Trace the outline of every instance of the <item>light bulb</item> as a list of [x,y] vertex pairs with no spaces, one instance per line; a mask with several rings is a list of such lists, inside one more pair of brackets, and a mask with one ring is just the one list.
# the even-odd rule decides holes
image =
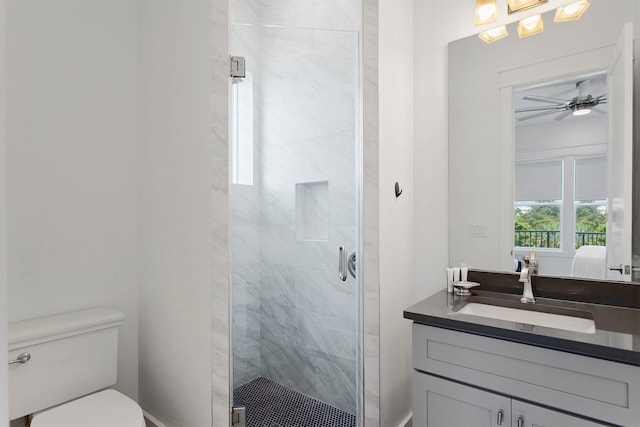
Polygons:
[[508,34],[505,26],[501,26],[499,27],[493,28],[483,32],[479,33],[478,37],[487,43],[491,43],[502,38],[506,37]]
[[565,8],[564,9],[564,12],[569,15],[573,15],[574,14],[582,7],[581,4],[577,3],[574,3],[563,7]]
[[535,29],[541,16],[537,15],[536,16],[532,16],[527,18],[524,18],[522,22],[525,29],[530,31],[534,29]]
[[498,14],[497,9],[496,0],[476,0],[476,8],[475,8],[473,24],[475,26],[481,26],[493,22],[497,19]]
[[591,111],[592,110],[588,108],[584,108],[582,109],[578,109],[573,112],[573,115],[576,116],[581,116],[589,114]]
[[484,21],[490,18],[495,14],[496,10],[496,5],[494,4],[487,4],[478,8],[478,9],[477,13],[479,18]]
[[589,6],[589,0],[579,0],[579,1],[560,7],[556,9],[556,14],[554,20],[556,22],[572,21],[579,19],[584,14],[586,10]]

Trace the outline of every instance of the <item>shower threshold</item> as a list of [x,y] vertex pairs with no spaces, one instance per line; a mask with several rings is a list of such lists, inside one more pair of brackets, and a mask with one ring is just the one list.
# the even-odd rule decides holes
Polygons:
[[233,394],[234,405],[246,407],[246,427],[356,427],[356,416],[289,388],[269,379],[263,377],[259,377],[236,388]]

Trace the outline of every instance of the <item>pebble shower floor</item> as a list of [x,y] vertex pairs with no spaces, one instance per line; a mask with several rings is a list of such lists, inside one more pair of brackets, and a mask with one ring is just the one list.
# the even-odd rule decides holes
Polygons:
[[233,394],[235,405],[246,407],[246,427],[356,427],[356,417],[353,415],[263,377],[259,377],[235,389]]

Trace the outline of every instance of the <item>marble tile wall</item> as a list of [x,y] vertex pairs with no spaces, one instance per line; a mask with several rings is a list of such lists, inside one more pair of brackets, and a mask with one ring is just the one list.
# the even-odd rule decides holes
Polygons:
[[[320,2],[301,0],[232,0],[232,54],[246,56],[248,66],[254,73],[256,116],[256,181],[252,187],[231,186],[231,242],[233,297],[234,387],[260,374],[354,414],[358,409],[358,344],[358,282],[349,276],[345,283],[337,278],[338,246],[345,246],[349,252],[357,251],[358,182],[356,178],[356,141],[359,136],[359,33],[361,8],[359,0],[335,0]],[[326,182],[328,237],[319,239],[301,239],[296,228],[296,184]],[[253,24],[284,25],[278,27]]]
[[261,337],[260,320],[260,309],[261,305],[260,290],[260,255],[259,220],[258,216],[259,208],[259,197],[258,188],[254,186],[236,185],[231,185],[230,197],[231,207],[230,248],[231,252],[232,314],[233,324],[232,331],[233,353],[233,384],[235,388],[261,375],[260,362],[260,341]]
[[232,352],[230,345],[231,328],[230,321],[230,237],[229,228],[230,224],[229,173],[229,139],[228,90],[229,78],[229,5],[227,0],[211,0],[211,61],[212,71],[211,108],[211,139],[213,147],[211,166],[213,173],[211,186],[213,247],[211,252],[212,260],[212,299],[211,303],[212,325],[212,370],[211,374],[212,394],[212,426],[230,425],[230,383],[232,374],[230,371]]
[[378,23],[379,11],[378,0],[362,0],[362,100],[363,129],[362,134],[362,163],[363,183],[361,196],[362,222],[361,228],[362,256],[362,317],[363,321],[362,330],[363,336],[362,349],[364,366],[362,367],[364,392],[362,407],[363,426],[370,427],[378,427],[380,422],[380,311],[379,232],[380,228],[379,203],[379,175],[380,171],[379,150],[379,75],[378,71],[379,49]]
[[236,24],[257,24],[287,27],[309,28],[331,30],[359,31],[361,19],[361,2],[357,0],[325,0],[321,1],[313,0],[231,0],[231,21]]
[[231,218],[230,231],[232,309],[233,323],[232,331],[233,353],[233,384],[235,388],[261,375],[260,358],[260,304],[260,179],[259,175],[260,155],[257,146],[260,140],[260,112],[258,107],[260,98],[260,81],[261,75],[259,65],[260,35],[258,27],[246,25],[231,25],[231,54],[245,56],[248,71],[252,76],[251,81],[235,82],[239,85],[252,85],[253,97],[253,132],[254,138],[253,161],[253,185],[230,185],[230,214]]
[[[357,413],[357,281],[350,277],[344,283],[337,278],[338,247],[342,245],[350,252],[356,251],[356,140],[358,35],[353,32],[261,27],[262,114],[261,163],[261,225],[260,229],[261,297],[261,367],[263,375],[349,412]],[[329,227],[327,239],[299,240],[296,228],[296,184],[326,182],[329,210],[324,212]]]

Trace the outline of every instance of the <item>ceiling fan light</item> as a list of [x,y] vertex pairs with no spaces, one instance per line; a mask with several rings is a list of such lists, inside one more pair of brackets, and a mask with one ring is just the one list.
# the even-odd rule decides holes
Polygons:
[[502,38],[507,37],[508,33],[505,25],[498,27],[479,33],[479,38],[487,43],[491,43]]
[[591,109],[587,106],[576,106],[576,108],[573,112],[573,115],[576,116],[583,116],[588,114],[591,113]]
[[520,38],[526,37],[540,33],[544,31],[544,23],[541,15],[535,15],[520,20],[518,27],[518,34]]
[[534,7],[547,2],[547,0],[507,0],[508,6],[508,14],[511,14],[517,12]]
[[582,0],[563,6],[556,9],[556,14],[553,22],[563,22],[577,20],[583,15],[586,10],[590,5],[589,0]]
[[487,24],[496,21],[498,15],[497,12],[497,7],[496,0],[476,0],[476,7],[474,17],[473,26],[479,26]]

